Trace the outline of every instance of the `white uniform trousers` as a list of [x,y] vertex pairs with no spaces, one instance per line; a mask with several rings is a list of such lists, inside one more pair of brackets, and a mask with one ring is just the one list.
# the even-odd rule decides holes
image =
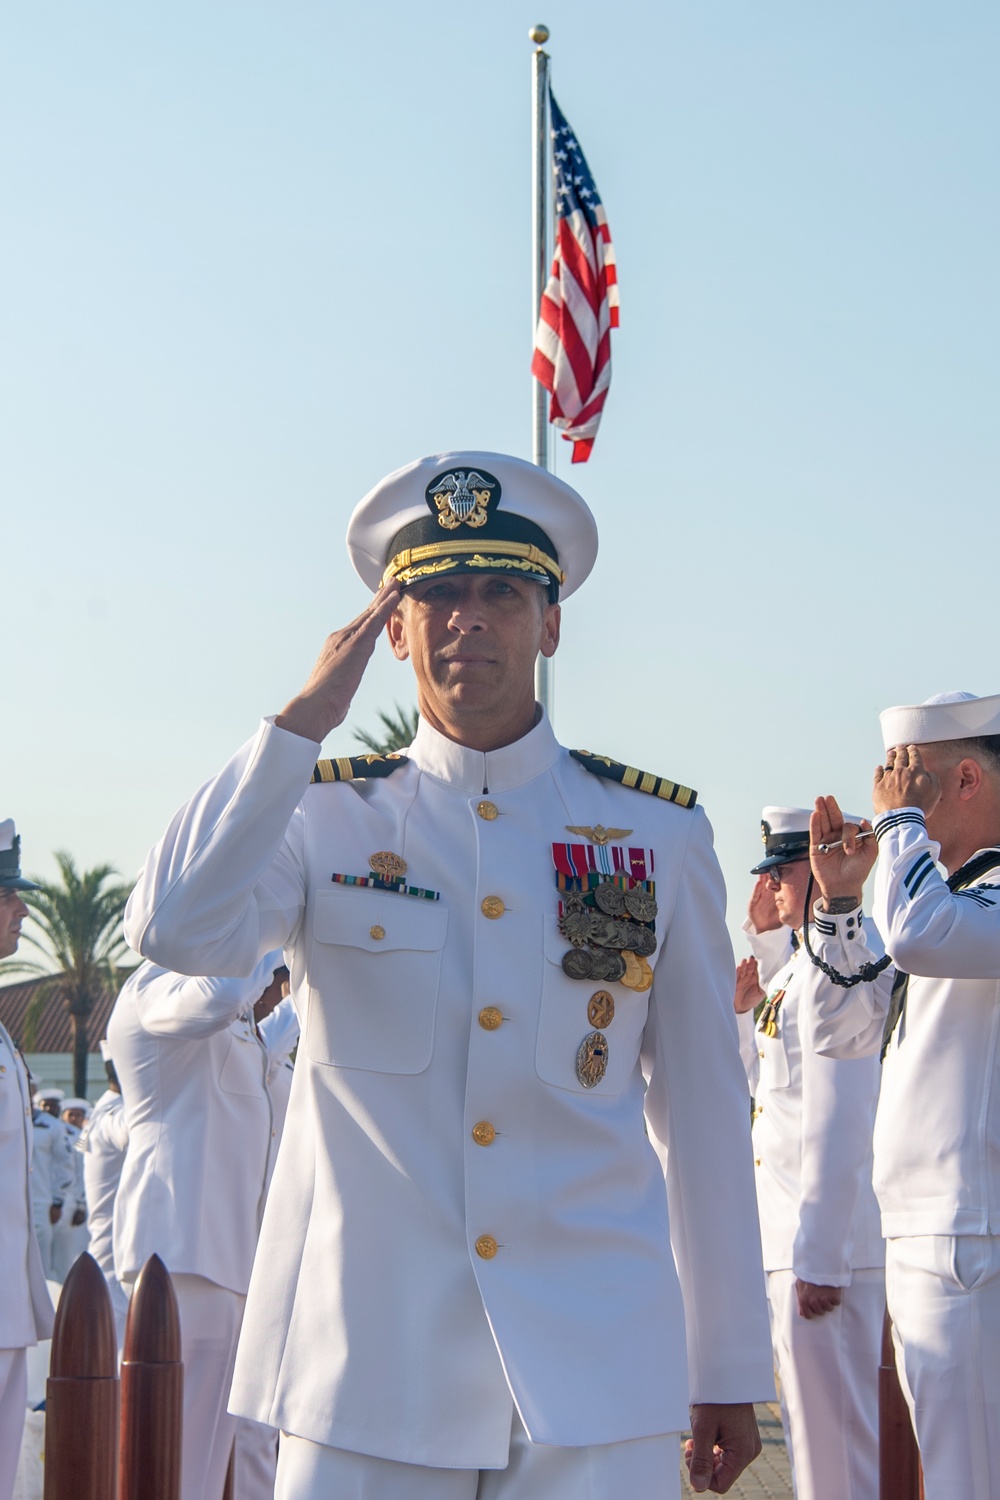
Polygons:
[[879,1500],[878,1431],[878,1373],[885,1306],[884,1274],[880,1268],[855,1271],[850,1285],[844,1288],[840,1306],[817,1318],[806,1319],[799,1315],[794,1270],[768,1272],[767,1287],[775,1362],[780,1381],[783,1424],[792,1471],[796,1500]]
[[[238,1420],[227,1411],[245,1297],[203,1277],[187,1274],[171,1274],[178,1305],[184,1370],[181,1472],[181,1500],[221,1500]],[[132,1284],[124,1284],[126,1295],[131,1296]]]
[[274,1500],[279,1431],[274,1428],[244,1417],[238,1417],[236,1421],[234,1486],[235,1500]]
[[27,1369],[25,1348],[0,1350],[0,1500],[10,1500],[13,1493],[25,1424],[27,1391]]
[[923,1463],[926,1500],[994,1500],[1000,1481],[1000,1236],[906,1236],[887,1241],[887,1293],[900,1380],[911,1412]]
[[449,1469],[407,1464],[324,1446],[281,1432],[275,1500],[680,1500],[679,1433],[611,1444],[572,1448],[531,1444],[515,1410],[507,1468],[487,1470]]
[[63,1215],[53,1227],[51,1262],[51,1279],[64,1283],[69,1271],[76,1260],[89,1246],[89,1230],[86,1224],[75,1226],[71,1224],[72,1213],[67,1217],[65,1208]]
[[39,1248],[44,1273],[47,1280],[54,1280],[52,1265],[53,1235],[54,1226],[50,1223],[47,1209],[35,1211],[39,1214],[34,1220],[34,1230]]

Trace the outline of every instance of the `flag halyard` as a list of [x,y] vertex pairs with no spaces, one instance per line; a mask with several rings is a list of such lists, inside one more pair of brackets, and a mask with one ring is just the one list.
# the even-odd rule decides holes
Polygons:
[[552,270],[541,300],[531,371],[551,395],[549,421],[563,430],[563,437],[573,443],[572,462],[585,462],[590,456],[610,384],[611,368],[610,331],[619,325],[619,303],[615,255],[603,205],[579,143],[550,90],[549,97],[556,203],[556,241]]

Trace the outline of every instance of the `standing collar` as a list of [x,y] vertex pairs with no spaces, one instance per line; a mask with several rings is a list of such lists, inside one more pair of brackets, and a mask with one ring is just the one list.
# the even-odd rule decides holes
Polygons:
[[421,718],[416,735],[407,755],[425,773],[472,795],[510,790],[533,779],[551,767],[558,757],[560,749],[545,711],[541,708],[539,721],[525,736],[509,745],[487,752],[467,748],[447,738]]

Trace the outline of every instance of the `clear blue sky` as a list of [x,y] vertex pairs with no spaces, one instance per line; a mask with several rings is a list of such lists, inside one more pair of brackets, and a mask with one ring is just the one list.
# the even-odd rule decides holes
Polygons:
[[[585,149],[606,204],[617,250],[623,307],[611,394],[592,462],[559,472],[579,483],[603,527],[598,570],[565,610],[554,719],[561,738],[696,785],[713,820],[734,908],[742,908],[762,803],[806,801],[827,790],[864,809],[879,748],[877,710],[952,687],[1000,691],[992,620],[997,578],[999,12],[983,0],[846,0],[834,7],[779,0],[669,0],[665,3],[438,4],[91,0],[43,0],[7,11],[0,79],[3,136],[0,349],[5,647],[0,816],[15,815],[31,869],[50,875],[54,848],[132,873],[176,806],[302,682],[326,632],[353,617],[367,598],[342,546],[345,522],[359,495],[400,462],[454,445],[529,453],[530,263],[529,24],[548,23],[555,90]],[[378,707],[413,701],[408,672],[381,650],[331,751],[352,753],[351,725],[372,725]]]

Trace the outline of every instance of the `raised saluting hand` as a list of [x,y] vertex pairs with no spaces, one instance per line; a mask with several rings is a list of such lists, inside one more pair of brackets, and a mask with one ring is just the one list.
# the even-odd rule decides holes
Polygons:
[[400,600],[400,589],[391,581],[376,593],[370,605],[352,623],[328,636],[309,678],[304,686],[275,719],[276,726],[320,743],[332,729],[343,722],[372,655],[379,635]]

